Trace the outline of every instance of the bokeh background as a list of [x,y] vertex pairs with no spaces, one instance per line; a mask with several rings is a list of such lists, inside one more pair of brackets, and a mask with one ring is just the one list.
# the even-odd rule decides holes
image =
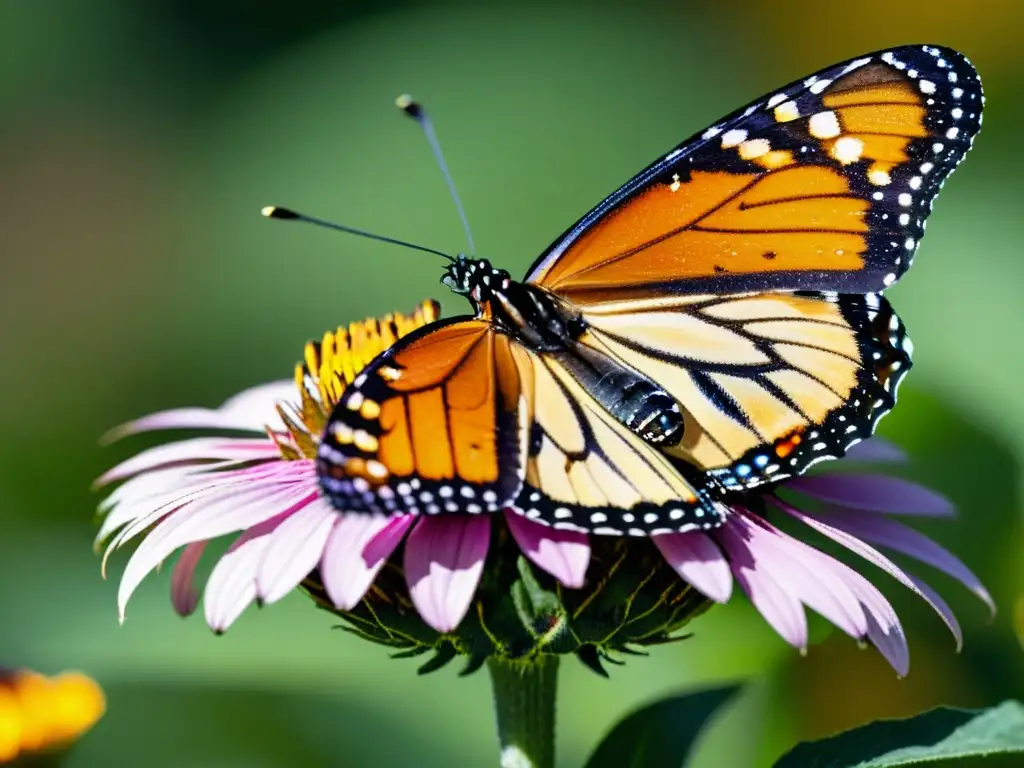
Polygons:
[[152,0],[0,2],[0,598],[0,663],[53,673],[73,666],[94,675],[107,690],[110,711],[69,756],[70,766],[481,766],[495,763],[487,676],[459,679],[452,669],[418,679],[414,666],[340,632],[301,595],[244,616],[225,637],[214,637],[198,617],[180,621],[169,608],[167,571],[149,579],[117,626],[113,580],[104,582],[91,546],[96,500],[90,480],[144,443],[99,448],[96,438],[112,425],[152,410],[191,404],[213,406],[240,388],[289,375],[304,341],[337,324],[438,296],[451,312],[460,303],[438,286],[439,264],[427,256],[258,217],[262,204],[277,203],[444,249],[461,248],[461,228],[422,136],[391,105],[406,90],[427,102],[434,114],[482,253],[516,272],[581,213],[658,154],[743,102],[837,60],[890,45],[931,41],[963,49],[982,72],[988,97],[984,130],[971,156],[941,195],[913,272],[890,294],[915,339],[917,367],[881,432],[907,446],[916,460],[907,472],[953,496],[963,515],[926,530],[956,550],[989,584],[1001,608],[994,623],[958,584],[934,576],[965,625],[967,648],[958,656],[941,623],[880,572],[865,571],[897,600],[911,637],[911,676],[898,681],[878,656],[836,633],[799,658],[740,600],[697,621],[694,638],[634,661],[602,681],[571,660],[564,665],[559,711],[561,767],[579,766],[600,734],[629,709],[658,695],[723,680],[747,682],[743,693],[715,724],[701,751],[698,766],[763,766],[794,742],[882,716],[912,713],[937,703],[984,705],[1024,693],[1024,657],[1013,619],[1024,610],[1020,459],[1024,448],[1021,179],[1024,70],[1017,33],[1024,23],[1024,6],[1011,0],[827,3],[788,0],[717,3],[449,3],[424,0]]

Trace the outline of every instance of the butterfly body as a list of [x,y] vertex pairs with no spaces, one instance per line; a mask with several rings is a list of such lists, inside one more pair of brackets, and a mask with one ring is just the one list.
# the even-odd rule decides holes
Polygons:
[[535,353],[554,357],[589,392],[624,425],[649,442],[668,445],[678,442],[683,426],[679,406],[665,391],[643,374],[628,368],[580,341],[588,329],[581,310],[538,286],[516,282],[503,270],[497,269],[484,259],[469,260],[460,255],[447,270],[441,282],[471,299],[477,318],[485,319]]
[[372,362],[344,393],[324,433],[318,463],[323,491],[340,510],[382,513],[489,513],[506,507],[551,526],[600,534],[641,536],[721,526],[730,496],[804,472],[817,461],[842,456],[850,445],[871,435],[879,419],[893,407],[898,384],[911,366],[910,344],[902,324],[881,292],[904,275],[923,235],[925,219],[943,182],[967,152],[981,123],[981,84],[972,66],[955,50],[910,45],[837,64],[737,111],[663,156],[586,214],[539,257],[522,282],[484,260],[459,257],[450,264],[441,282],[470,300],[475,313],[437,322],[409,335]]

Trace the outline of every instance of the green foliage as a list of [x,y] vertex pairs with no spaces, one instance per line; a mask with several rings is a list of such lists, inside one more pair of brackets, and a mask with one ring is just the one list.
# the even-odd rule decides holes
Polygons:
[[1013,754],[1024,762],[1024,704],[1008,701],[996,707],[984,710],[938,708],[909,719],[876,722],[821,741],[800,744],[782,758],[774,768],[895,768],[900,766],[949,764],[966,758]]
[[674,696],[657,701],[634,712],[618,723],[601,742],[586,764],[585,768],[676,768],[682,765],[691,752],[703,726],[737,689],[734,685]]

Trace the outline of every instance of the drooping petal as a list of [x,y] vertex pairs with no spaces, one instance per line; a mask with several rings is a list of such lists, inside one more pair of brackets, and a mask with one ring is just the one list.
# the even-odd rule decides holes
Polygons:
[[236,539],[215,566],[208,580],[204,595],[204,611],[207,624],[216,632],[223,633],[257,597],[256,575],[264,554],[270,543],[270,533],[286,519],[287,515],[281,515],[247,530]]
[[285,512],[295,512],[317,498],[317,491],[303,487],[285,486],[284,490],[273,491],[258,484],[250,488],[218,497],[200,504],[194,504],[162,520],[142,541],[126,565],[118,591],[118,604],[119,618],[123,622],[125,607],[132,593],[145,576],[176,549],[194,541],[205,540],[248,528]]
[[826,502],[846,507],[875,512],[909,515],[921,515],[941,517],[954,516],[955,509],[949,500],[932,490],[907,480],[890,476],[869,474],[826,474],[796,478],[787,482],[786,487],[796,490]]
[[844,457],[846,460],[869,463],[906,463],[909,459],[905,452],[897,445],[881,437],[874,436],[856,444],[849,449]]
[[146,431],[183,428],[192,429],[217,429],[263,431],[268,426],[274,429],[280,429],[284,427],[276,410],[276,404],[281,401],[290,402],[296,400],[295,383],[289,379],[253,387],[232,397],[218,409],[196,408],[179,408],[151,414],[116,427],[108,432],[103,438],[105,442],[116,441],[126,436]]
[[909,668],[909,651],[905,635],[895,610],[881,592],[864,577],[843,563],[818,550],[785,534],[781,534],[789,546],[800,550],[792,562],[803,561],[809,568],[799,575],[797,569],[789,573],[799,581],[784,583],[786,587],[797,591],[803,601],[852,636],[868,638],[901,677],[906,675]]
[[907,555],[938,569],[958,580],[985,603],[993,614],[997,611],[993,599],[980,580],[965,564],[949,551],[923,534],[896,521],[884,518],[863,516],[844,510],[834,510],[823,518],[836,527],[858,538]]
[[536,565],[553,576],[566,587],[579,588],[583,586],[591,552],[588,536],[583,533],[558,529],[537,523],[513,512],[504,515],[510,531],[523,553]]
[[216,438],[197,438],[155,446],[134,456],[114,467],[95,481],[94,489],[135,475],[173,465],[185,463],[220,461],[248,461],[280,458],[280,452],[271,440]]
[[264,603],[273,603],[292,591],[317,565],[323,555],[324,547],[336,521],[337,513],[326,500],[321,497],[313,500],[290,516],[270,535],[271,539],[257,573],[257,594]]
[[756,550],[749,537],[749,525],[741,515],[732,515],[724,526],[715,532],[715,538],[727,553],[734,576],[761,614],[783,639],[797,648],[805,649],[808,641],[808,627],[802,603],[779,584],[773,575],[774,570],[785,566],[784,558],[779,558],[775,552]]
[[183,617],[191,615],[198,604],[199,592],[194,583],[195,571],[202,554],[207,544],[205,540],[187,545],[179,555],[172,572],[171,581],[171,596],[172,604],[176,612]]
[[959,652],[963,642],[961,629],[953,613],[942,599],[922,582],[905,572],[889,558],[857,537],[837,528],[831,526],[777,499],[772,503],[792,516],[885,571],[907,588],[917,594],[929,604],[944,621],[954,637]]
[[[325,590],[335,606],[344,610],[350,610],[358,604],[391,554],[398,545],[408,528],[415,520],[414,516],[408,515],[392,518],[362,514],[340,514],[325,546],[320,566],[320,571]],[[368,545],[372,542],[376,544],[367,556]],[[386,529],[389,535],[378,537]]]
[[746,537],[751,551],[772,569],[771,574],[775,582],[793,597],[825,617],[852,637],[861,638],[867,633],[868,625],[859,599],[851,587],[851,582],[856,575],[849,568],[812,547],[789,536],[759,517],[756,522],[750,519],[742,519],[739,524],[746,527]]
[[424,621],[439,632],[448,632],[457,627],[468,610],[481,576],[490,541],[490,519],[487,515],[473,516],[438,515],[421,519],[409,534],[405,544],[404,561],[405,573],[412,600]]
[[732,573],[728,562],[720,549],[709,535],[701,532],[655,535],[651,538],[670,566],[686,581],[710,599],[719,603],[727,603],[731,596],[733,585]]

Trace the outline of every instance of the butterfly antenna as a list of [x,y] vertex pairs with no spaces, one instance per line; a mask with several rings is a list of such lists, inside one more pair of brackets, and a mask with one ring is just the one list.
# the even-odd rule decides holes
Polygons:
[[268,218],[298,221],[371,239],[441,256],[449,261],[456,261],[451,255],[431,248],[376,234],[298,213],[286,208],[274,206],[266,206],[261,211],[262,215]]
[[424,132],[430,145],[436,161],[442,173],[458,212],[466,235],[469,253],[472,256],[475,252],[475,247],[469,223],[445,159],[431,119],[421,104],[415,101],[408,95],[401,95],[396,100],[396,105],[419,124]]

